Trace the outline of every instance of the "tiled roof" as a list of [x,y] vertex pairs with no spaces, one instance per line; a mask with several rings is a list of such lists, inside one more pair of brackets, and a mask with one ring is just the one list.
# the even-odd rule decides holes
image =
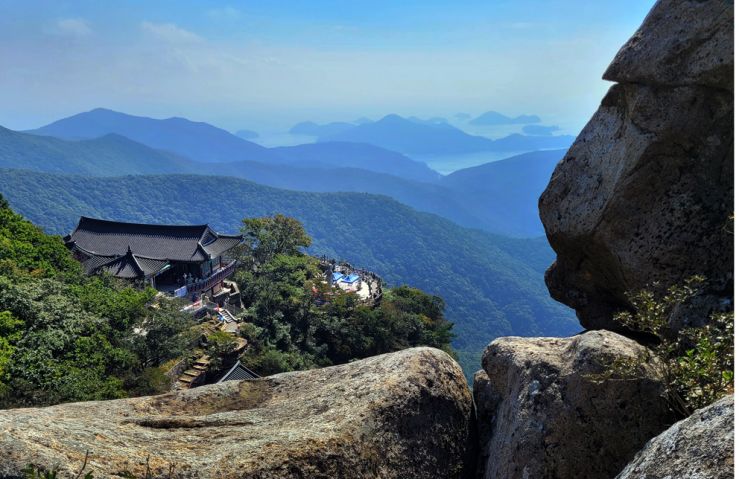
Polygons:
[[220,383],[226,381],[235,380],[256,379],[261,377],[249,369],[242,365],[240,361],[237,361],[233,367],[217,382]]
[[66,239],[67,245],[74,246],[99,256],[122,256],[130,249],[135,256],[161,260],[169,260],[191,262],[201,262],[220,255],[241,241],[240,236],[230,235],[221,235],[211,230],[208,225],[160,225],[128,223],[81,217],[78,226]]
[[77,251],[81,252],[89,258],[81,262],[86,274],[94,274],[102,270],[120,278],[131,279],[141,277],[149,277],[161,270],[170,263],[166,260],[150,258],[135,255],[130,251],[122,255],[113,255],[101,256],[78,248]]
[[239,235],[234,236],[226,235],[219,235],[219,237],[212,242],[203,246],[205,251],[213,257],[220,256],[226,251],[237,245],[242,241],[242,237]]

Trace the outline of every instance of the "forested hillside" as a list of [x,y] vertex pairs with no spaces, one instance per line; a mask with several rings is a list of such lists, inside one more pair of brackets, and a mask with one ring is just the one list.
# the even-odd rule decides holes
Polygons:
[[[192,315],[182,312],[180,300],[158,296],[153,288],[132,288],[130,283],[107,275],[87,277],[59,237],[49,235],[11,210],[6,200],[0,195],[0,407],[32,406],[71,401],[110,399],[169,391],[172,379],[165,374],[175,362],[208,353],[211,371],[221,373],[234,362],[235,337],[206,326]],[[406,286],[385,290],[376,307],[359,301],[355,293],[332,293],[315,258],[301,253],[299,247],[312,242],[295,218],[279,217],[244,219],[241,231],[250,241],[236,252],[243,263],[236,274],[247,309],[241,311],[240,335],[248,342],[240,360],[262,375],[345,363],[352,360],[423,345],[439,348],[451,353],[451,324],[444,319],[442,300]],[[325,301],[315,301],[320,293]]]
[[500,335],[566,335],[579,330],[571,311],[550,299],[543,283],[543,270],[552,262],[553,254],[545,240],[514,240],[474,230],[467,230],[434,215],[417,212],[388,198],[368,194],[338,193],[303,193],[270,188],[234,178],[181,175],[89,178],[3,170],[0,190],[18,211],[50,232],[64,234],[72,229],[80,215],[132,221],[167,223],[209,223],[218,230],[234,231],[244,217],[266,216],[280,213],[300,219],[314,240],[313,253],[332,255],[377,272],[392,284],[406,283],[442,297],[447,303],[446,317],[456,324],[454,344],[468,372],[475,369],[484,344]]
[[[154,309],[146,306],[154,298],[155,290],[134,290],[109,278],[87,278],[59,237],[51,237],[9,209],[7,202],[0,195],[0,407],[41,405],[67,401],[106,399],[161,392],[165,377],[157,369],[158,365],[181,354],[190,340],[191,320],[166,304]],[[134,328],[142,328],[147,323],[148,335],[133,335]]]
[[493,227],[508,231],[511,235],[528,237],[543,235],[543,226],[538,215],[538,198],[546,187],[557,164],[565,154],[566,150],[554,150],[536,151],[453,172],[442,179],[441,186],[456,192],[461,203],[469,205],[469,213],[485,222],[492,222]]
[[165,151],[157,150],[118,135],[110,134],[97,139],[72,141],[13,131],[0,127],[0,168],[26,169],[56,173],[69,173],[99,176],[170,173],[218,174],[246,179],[270,186],[301,191],[334,192],[364,192],[386,195],[418,210],[436,214],[463,226],[515,237],[541,236],[544,232],[537,213],[537,198],[547,183],[555,165],[563,154],[562,150],[538,151],[460,171],[441,177],[424,165],[397,153],[370,145],[349,143],[323,143],[271,149],[279,157],[275,162],[241,161],[208,164],[196,162]]
[[122,136],[111,133],[91,140],[70,141],[52,137],[34,135],[10,130],[0,126],[0,168],[20,168],[38,171],[95,175],[142,174],[181,171],[187,166],[184,159],[170,153],[153,149]]

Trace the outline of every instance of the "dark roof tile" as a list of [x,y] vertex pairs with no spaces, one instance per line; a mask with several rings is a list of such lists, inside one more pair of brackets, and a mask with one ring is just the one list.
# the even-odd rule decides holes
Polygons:
[[260,378],[260,376],[241,364],[238,360],[234,365],[218,382],[218,383],[226,381],[235,380],[256,379]]
[[[240,236],[218,234],[211,230],[208,225],[161,225],[128,223],[81,217],[78,226],[66,239],[69,244],[99,256],[120,256],[131,250],[136,256],[154,259],[193,262],[201,262],[220,255],[241,241]],[[210,241],[205,245],[202,241]]]

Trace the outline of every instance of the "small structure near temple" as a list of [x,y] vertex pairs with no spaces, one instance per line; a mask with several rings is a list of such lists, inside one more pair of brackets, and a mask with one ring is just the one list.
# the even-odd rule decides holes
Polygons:
[[338,262],[334,259],[324,256],[319,258],[321,267],[324,272],[326,280],[330,286],[338,288],[343,291],[355,293],[363,301],[372,304],[377,304],[382,296],[383,281],[377,274],[363,269],[357,268],[346,262]]
[[222,290],[222,282],[235,271],[236,261],[225,256],[228,251],[242,242],[242,236],[217,233],[207,225],[166,225],[129,223],[81,217],[75,230],[63,239],[87,274],[106,272],[116,277],[151,286],[162,292],[188,298],[203,294],[218,295]]
[[236,380],[256,379],[260,378],[260,376],[246,367],[238,359],[233,366],[222,378],[217,381],[219,383],[227,381]]

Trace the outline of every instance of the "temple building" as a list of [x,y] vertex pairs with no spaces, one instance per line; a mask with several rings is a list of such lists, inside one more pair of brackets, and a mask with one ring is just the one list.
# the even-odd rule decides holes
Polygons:
[[225,256],[230,249],[241,243],[241,235],[218,234],[207,225],[166,225],[129,223],[81,217],[75,230],[63,239],[87,274],[105,272],[117,277],[153,286],[160,291],[178,296],[190,296],[206,293],[217,294],[226,278],[234,272],[237,262]]

